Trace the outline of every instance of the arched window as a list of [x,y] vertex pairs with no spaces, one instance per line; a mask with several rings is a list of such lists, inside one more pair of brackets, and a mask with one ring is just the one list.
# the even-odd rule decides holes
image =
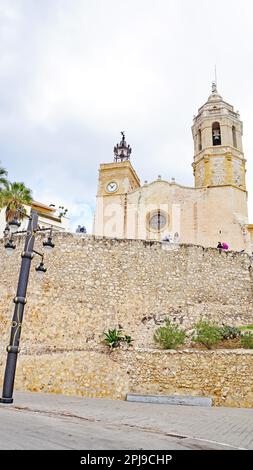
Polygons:
[[233,147],[237,148],[237,143],[236,130],[235,126],[232,126],[232,130],[233,142]]
[[198,133],[198,150],[201,151],[202,149],[202,138],[201,131],[199,128]]
[[214,122],[212,126],[212,137],[213,145],[221,145],[221,133],[220,126],[219,122]]

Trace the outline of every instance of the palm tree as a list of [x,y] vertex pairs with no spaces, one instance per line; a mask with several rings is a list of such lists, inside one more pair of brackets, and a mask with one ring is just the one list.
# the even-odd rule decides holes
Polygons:
[[0,166],[0,192],[2,188],[2,186],[6,186],[7,185],[7,181],[6,176],[7,176],[7,172],[4,168]]
[[0,192],[0,208],[6,208],[5,215],[6,213],[6,221],[9,222],[14,219],[21,220],[25,211],[24,205],[30,205],[32,201],[32,197],[31,190],[26,187],[24,183],[12,182],[14,183],[6,182],[5,186]]

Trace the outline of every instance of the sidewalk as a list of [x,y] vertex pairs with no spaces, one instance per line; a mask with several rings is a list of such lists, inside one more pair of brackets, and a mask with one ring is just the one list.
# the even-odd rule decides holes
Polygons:
[[249,409],[185,406],[148,404],[100,399],[94,399],[48,394],[15,392],[13,405],[0,405],[0,418],[1,422],[0,439],[0,449],[7,448],[40,448],[111,449],[213,449],[229,449],[234,448],[253,449],[253,410]]

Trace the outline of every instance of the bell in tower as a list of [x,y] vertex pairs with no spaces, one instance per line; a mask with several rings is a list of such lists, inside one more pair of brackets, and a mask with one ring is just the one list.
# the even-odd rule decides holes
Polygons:
[[119,145],[118,143],[114,148],[114,156],[115,154],[114,161],[117,162],[121,162],[130,160],[130,157],[132,150],[129,144],[128,146],[125,140],[125,135],[123,131],[121,132],[122,138]]
[[212,126],[212,138],[213,146],[220,145],[221,145],[221,135],[220,126],[219,122],[214,122]]

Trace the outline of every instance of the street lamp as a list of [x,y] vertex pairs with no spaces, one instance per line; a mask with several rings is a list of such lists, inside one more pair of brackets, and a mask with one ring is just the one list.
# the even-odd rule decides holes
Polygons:
[[9,229],[10,228],[12,233],[16,233],[18,230],[21,224],[22,223],[18,222],[17,218],[14,218],[14,219],[10,221],[8,225],[9,225]]
[[16,247],[12,238],[11,238],[5,243],[4,247],[6,250],[6,252],[9,256],[12,255],[12,254]]
[[[35,236],[36,232],[40,232],[49,229],[37,229],[38,223],[38,215],[36,211],[32,210],[30,216],[26,216],[29,220],[27,230],[15,233],[26,233],[24,249],[21,255],[22,260],[21,265],[17,290],[16,296],[14,300],[15,305],[11,328],[10,342],[7,348],[7,357],[2,396],[0,403],[9,404],[13,403],[13,392],[17,360],[18,353],[21,351],[19,346],[24,308],[26,301],[26,295],[29,277],[31,262],[35,254],[41,256],[42,260],[40,264],[35,270],[41,274],[46,272],[43,261],[45,256],[34,250]],[[14,251],[15,247],[12,237],[5,245],[7,253]]]
[[51,253],[55,245],[52,242],[52,229],[50,229],[50,233],[49,233],[48,237],[43,243],[44,250],[48,253]]
[[36,273],[40,276],[39,277],[43,276],[43,275],[47,270],[47,268],[45,268],[44,263],[44,255],[39,254],[41,253],[36,252],[40,257],[41,255],[41,261],[39,265],[35,268]]

